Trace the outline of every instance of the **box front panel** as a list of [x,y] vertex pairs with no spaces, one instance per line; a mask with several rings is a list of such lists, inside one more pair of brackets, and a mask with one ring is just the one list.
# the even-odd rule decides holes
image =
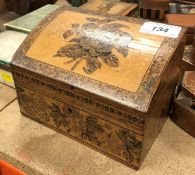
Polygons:
[[107,155],[112,157],[117,160],[127,165],[136,169],[139,167],[140,155],[141,155],[142,143],[143,137],[129,130],[119,126],[115,125],[109,121],[105,120],[86,111],[82,108],[78,108],[70,104],[54,99],[42,94],[29,89],[17,84],[16,86],[21,112],[26,116],[58,131],[64,134],[72,137],[77,140],[94,148]]
[[12,71],[14,76],[15,83],[31,89],[39,93],[44,94],[52,98],[58,99],[58,100],[66,102],[67,101],[75,106],[84,108],[92,113],[96,115],[97,113],[102,114],[102,118],[122,127],[126,128],[135,132],[143,136],[144,119],[137,115],[131,113],[128,108],[124,108],[124,106],[120,104],[116,104],[103,98],[97,97],[92,94],[83,91],[72,86],[47,78],[19,68],[12,67]]

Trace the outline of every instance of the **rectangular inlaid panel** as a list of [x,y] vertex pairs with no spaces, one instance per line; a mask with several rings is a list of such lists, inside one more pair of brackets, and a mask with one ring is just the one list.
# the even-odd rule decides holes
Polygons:
[[130,3],[120,2],[116,2],[104,0],[92,0],[94,1],[89,1],[89,2],[84,4],[81,8],[96,11],[100,13],[100,14],[117,15],[125,16],[127,15],[136,9],[139,6],[135,3]]
[[143,136],[134,133],[134,132],[113,124],[110,122],[102,119],[81,108],[77,108],[71,104],[68,104],[49,97],[47,96],[22,87],[23,86],[16,86],[21,112],[26,116],[31,116],[30,118],[45,124],[63,133],[73,137],[78,140],[96,148],[130,166],[135,167],[139,167],[139,162],[141,151],[142,146]]
[[153,59],[164,39],[164,37],[140,33],[139,31],[141,26],[142,25],[130,23],[127,21],[120,21],[117,19],[100,17],[95,15],[84,14],[80,15],[80,13],[72,11],[65,11],[58,16],[46,26],[33,43],[27,53],[26,56],[36,60],[62,68],[68,71],[72,71],[77,74],[105,83],[136,93],[146,73],[153,61]]

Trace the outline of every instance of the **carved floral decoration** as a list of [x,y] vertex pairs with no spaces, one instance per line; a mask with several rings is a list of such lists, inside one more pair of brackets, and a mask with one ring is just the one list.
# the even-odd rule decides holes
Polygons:
[[128,44],[131,42],[132,38],[129,33],[121,30],[122,28],[127,29],[129,27],[123,24],[117,23],[115,19],[105,19],[91,18],[87,18],[88,23],[80,24],[72,24],[72,30],[68,30],[63,33],[63,37],[65,40],[76,35],[77,37],[70,39],[68,43],[64,47],[60,48],[54,56],[57,57],[67,57],[71,60],[64,62],[67,64],[74,62],[74,64],[70,70],[73,71],[81,61],[85,60],[86,65],[83,69],[85,73],[90,74],[94,73],[97,70],[101,68],[102,64],[105,64],[111,67],[119,67],[119,60],[117,56],[113,53],[113,49],[114,49],[125,58],[128,54]]

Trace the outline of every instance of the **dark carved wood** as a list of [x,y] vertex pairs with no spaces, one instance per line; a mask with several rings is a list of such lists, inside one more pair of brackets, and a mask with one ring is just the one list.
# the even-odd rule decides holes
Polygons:
[[24,15],[43,6],[47,4],[52,4],[56,2],[58,0],[5,0],[6,5],[8,9],[9,10],[14,12],[20,15]]
[[163,20],[165,18],[165,14],[168,13],[169,9],[169,3],[173,1],[171,0],[141,0],[140,3],[140,17],[145,18],[154,19],[158,19]]
[[[139,33],[139,30],[145,21],[143,20],[125,17],[106,17],[92,11],[62,7],[51,14],[39,24],[27,38],[15,55],[11,65],[19,101],[21,112],[26,116],[59,132],[69,136],[135,169],[139,168],[151,146],[166,120],[166,114],[178,80],[180,72],[178,65],[181,61],[184,48],[184,35],[186,30],[182,29],[177,39],[155,36]],[[128,78],[128,85],[120,87],[120,84],[114,84],[116,78],[109,74],[110,70],[113,73],[119,72],[121,76],[117,79],[117,83],[121,79],[125,78],[125,66],[122,66],[122,62],[125,61],[129,72],[135,64],[129,65],[128,61],[141,52],[143,54],[135,60],[143,59],[148,56],[151,61],[135,91],[129,84],[132,80]],[[135,53],[135,49],[129,50],[130,42],[140,43],[139,38],[151,40],[148,44],[151,52],[141,50]],[[62,22],[58,21],[64,15],[63,20],[73,20],[73,16],[77,16],[77,22],[69,21],[63,25],[70,24],[69,22],[73,22],[70,27],[61,27]],[[49,29],[50,24],[54,22],[59,22],[60,26],[55,28],[59,32],[53,32],[54,28]],[[56,36],[58,42],[50,47],[52,43],[48,40],[50,36]],[[35,44],[40,41],[41,45],[45,43],[47,45],[46,50]],[[44,52],[50,56],[43,58],[38,55]],[[52,50],[61,40],[63,42],[56,49]],[[48,38],[42,37],[46,31]],[[105,74],[101,74],[104,69],[108,70]],[[133,72],[131,73],[137,77],[138,73]],[[35,57],[30,54],[38,54]],[[47,61],[51,56],[51,62]],[[154,52],[152,49],[159,48]],[[37,52],[30,52],[35,49]],[[45,38],[41,42],[40,38]],[[57,65],[61,61],[61,66]],[[96,75],[101,75],[97,79]],[[154,45],[149,46],[150,42]],[[143,60],[136,63],[142,63]]]

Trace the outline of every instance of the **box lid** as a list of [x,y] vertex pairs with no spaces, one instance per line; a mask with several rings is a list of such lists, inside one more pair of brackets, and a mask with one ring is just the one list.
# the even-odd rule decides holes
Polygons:
[[134,3],[118,2],[109,1],[105,0],[92,0],[94,1],[90,1],[81,6],[80,8],[96,11],[100,13],[101,14],[114,15],[118,15],[125,16],[129,14],[135,10],[137,7],[138,9],[138,4]]
[[109,17],[101,16],[96,13],[85,10],[74,9],[65,7],[61,7],[52,13],[38,25],[28,37],[17,52],[12,62],[12,66],[17,66],[70,85],[104,98],[113,101],[142,112],[147,112],[156,91],[159,85],[163,72],[170,60],[186,30],[182,29],[177,38],[171,38],[139,32],[145,20],[125,17]]

